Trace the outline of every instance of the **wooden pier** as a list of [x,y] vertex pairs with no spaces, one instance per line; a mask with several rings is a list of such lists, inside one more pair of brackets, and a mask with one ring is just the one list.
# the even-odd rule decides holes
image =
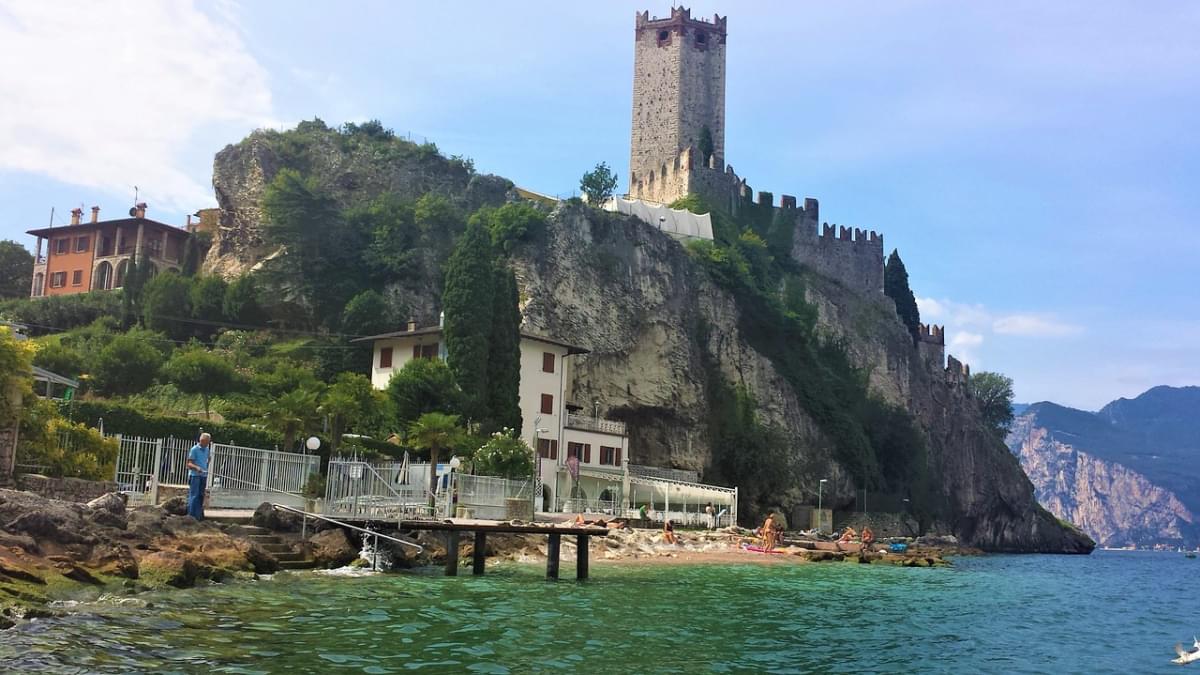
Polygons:
[[578,580],[587,579],[589,574],[589,543],[592,536],[606,537],[608,533],[608,528],[592,526],[517,525],[501,521],[455,519],[450,521],[410,520],[398,521],[399,528],[403,530],[420,530],[444,532],[446,537],[447,555],[445,570],[446,576],[457,576],[459,561],[458,549],[461,535],[465,532],[474,532],[473,562],[472,569],[474,575],[484,575],[486,548],[486,537],[487,533],[508,534],[539,534],[548,536],[546,577],[550,579],[559,579],[559,563],[562,535],[575,536],[577,549],[576,576]]

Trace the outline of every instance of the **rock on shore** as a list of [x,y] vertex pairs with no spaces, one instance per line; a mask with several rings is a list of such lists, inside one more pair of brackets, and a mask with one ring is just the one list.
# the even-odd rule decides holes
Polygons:
[[133,590],[165,586],[189,587],[201,579],[220,580],[237,574],[272,573],[279,563],[261,548],[248,540],[231,537],[212,522],[198,522],[187,516],[172,515],[160,507],[144,506],[127,511],[124,495],[109,493],[85,505],[44,498],[30,493],[0,489],[0,616],[12,617],[85,585],[105,585],[120,583]]

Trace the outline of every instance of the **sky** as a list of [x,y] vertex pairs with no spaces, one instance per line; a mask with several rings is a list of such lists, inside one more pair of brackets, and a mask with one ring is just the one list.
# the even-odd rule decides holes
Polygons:
[[[726,159],[755,189],[820,199],[822,221],[881,231],[887,251],[900,249],[924,320],[946,325],[948,351],[978,369],[1012,376],[1018,402],[1048,400],[1089,410],[1156,385],[1200,384],[1200,126],[1200,4],[1086,1],[978,3],[902,0],[880,3],[740,2],[693,2],[693,16],[728,15]],[[477,168],[547,194],[571,195],[584,171],[606,160],[627,188],[634,13],[667,16],[671,5],[607,0],[601,3],[505,2],[76,1],[0,0],[0,237],[34,246],[24,230],[68,222],[70,208],[100,205],[102,218],[124,215],[138,194],[156,220],[182,225],[186,214],[215,204],[211,186],[212,156],[258,127],[287,128],[315,116],[333,124],[377,118],[397,132],[474,159]]]

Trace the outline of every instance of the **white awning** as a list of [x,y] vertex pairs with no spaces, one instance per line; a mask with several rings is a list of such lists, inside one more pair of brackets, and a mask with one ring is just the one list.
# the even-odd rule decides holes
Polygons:
[[606,210],[634,216],[674,237],[682,239],[693,239],[714,240],[710,214],[694,214],[687,210],[673,209],[665,205],[639,200],[631,200],[615,197],[607,202],[605,206]]

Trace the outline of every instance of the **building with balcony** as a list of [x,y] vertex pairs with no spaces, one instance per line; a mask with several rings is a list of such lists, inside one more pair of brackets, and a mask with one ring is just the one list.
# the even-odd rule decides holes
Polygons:
[[[544,511],[577,511],[620,508],[628,492],[628,466],[630,455],[627,430],[623,422],[579,414],[582,408],[565,402],[565,385],[570,379],[571,356],[588,353],[588,349],[551,338],[530,333],[521,333],[519,402],[523,425],[521,436],[536,452],[536,494],[542,495],[538,507]],[[419,358],[446,358],[444,334],[441,325],[419,328],[410,321],[406,330],[361,338],[354,342],[372,342],[374,351],[370,376],[375,389],[385,389],[393,374],[411,360]]]
[[187,230],[146,218],[146,203],[140,203],[130,210],[128,218],[103,221],[99,220],[100,207],[93,207],[90,222],[82,222],[82,209],[73,209],[69,225],[30,230],[26,232],[37,238],[36,250],[30,296],[35,297],[81,293],[97,290],[109,290],[123,286],[133,257],[150,262],[153,272],[180,268],[186,242],[191,235]]

